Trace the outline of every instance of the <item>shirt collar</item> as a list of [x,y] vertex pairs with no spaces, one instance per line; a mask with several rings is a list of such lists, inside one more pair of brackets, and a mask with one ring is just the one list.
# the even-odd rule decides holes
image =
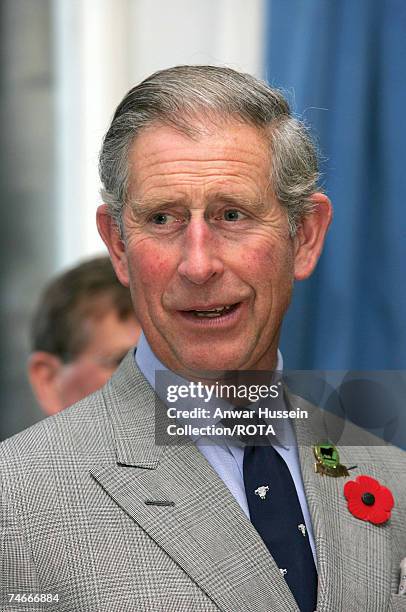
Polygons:
[[[136,363],[143,374],[165,405],[169,406],[166,395],[156,379],[156,372],[170,373],[170,378],[171,384],[184,385],[190,382],[167,368],[156,356],[153,352],[144,334],[142,332],[134,356]],[[292,425],[289,419],[278,419],[278,431],[275,437],[277,442],[282,446],[286,448],[290,447],[290,440],[293,430]],[[231,404],[224,400],[216,398],[209,401],[205,407],[209,410],[215,400],[216,407],[230,408]],[[186,398],[177,400],[176,407],[183,410],[190,410],[190,398]],[[278,348],[277,355],[277,363],[276,372],[281,373],[283,369],[283,356]],[[203,425],[207,425],[216,420],[210,421],[210,419],[193,419],[194,424],[198,426]],[[277,409],[286,409],[286,405],[283,396],[278,404]],[[258,401],[246,407],[248,409],[258,410],[260,402]],[[187,419],[177,419],[181,422],[188,422]],[[197,437],[192,440],[195,442],[201,438]]]

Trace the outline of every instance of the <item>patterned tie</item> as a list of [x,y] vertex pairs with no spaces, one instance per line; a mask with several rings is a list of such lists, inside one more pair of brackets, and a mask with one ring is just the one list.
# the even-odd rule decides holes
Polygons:
[[284,460],[271,445],[264,446],[246,446],[244,453],[243,471],[245,488],[252,523],[260,535],[281,571],[296,600],[301,612],[315,612],[317,597],[317,574],[304,520],[293,479]]

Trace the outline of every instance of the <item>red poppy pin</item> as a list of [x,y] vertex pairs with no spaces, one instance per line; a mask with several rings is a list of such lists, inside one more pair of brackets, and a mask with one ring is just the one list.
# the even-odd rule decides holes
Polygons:
[[374,478],[364,475],[360,475],[353,481],[348,481],[344,487],[344,494],[347,500],[348,509],[356,518],[376,524],[381,524],[387,521],[390,517],[392,509],[394,505],[394,499],[392,493],[387,487],[383,486]]

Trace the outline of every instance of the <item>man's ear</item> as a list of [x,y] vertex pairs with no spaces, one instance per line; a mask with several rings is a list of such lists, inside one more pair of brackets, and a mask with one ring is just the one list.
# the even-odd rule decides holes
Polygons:
[[315,193],[310,198],[314,205],[314,210],[303,218],[294,237],[295,249],[295,261],[294,268],[296,280],[303,280],[310,276],[315,268],[323,247],[326,234],[332,218],[332,209],[331,202],[325,194],[319,193]]
[[63,407],[58,391],[59,385],[59,376],[63,365],[60,359],[56,356],[50,353],[43,351],[35,351],[30,355],[28,363],[28,376],[35,396],[43,412],[47,415],[51,415],[61,411]]
[[98,207],[96,217],[99,234],[106,245],[109,252],[113,267],[120,282],[127,287],[129,286],[129,274],[124,242],[120,236],[119,231],[115,222],[109,212],[106,204],[103,204]]

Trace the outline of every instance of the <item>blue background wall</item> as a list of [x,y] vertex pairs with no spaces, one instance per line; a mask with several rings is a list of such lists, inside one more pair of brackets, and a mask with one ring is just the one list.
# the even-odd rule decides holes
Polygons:
[[272,84],[288,89],[293,107],[315,130],[325,159],[322,164],[323,184],[334,205],[335,215],[324,253],[314,276],[309,280],[296,284],[294,300],[284,326],[282,347],[287,367],[310,369],[389,369],[406,368],[406,293],[405,286],[406,242],[406,173],[405,154],[406,132],[406,1],[398,0],[267,0],[266,75]]

